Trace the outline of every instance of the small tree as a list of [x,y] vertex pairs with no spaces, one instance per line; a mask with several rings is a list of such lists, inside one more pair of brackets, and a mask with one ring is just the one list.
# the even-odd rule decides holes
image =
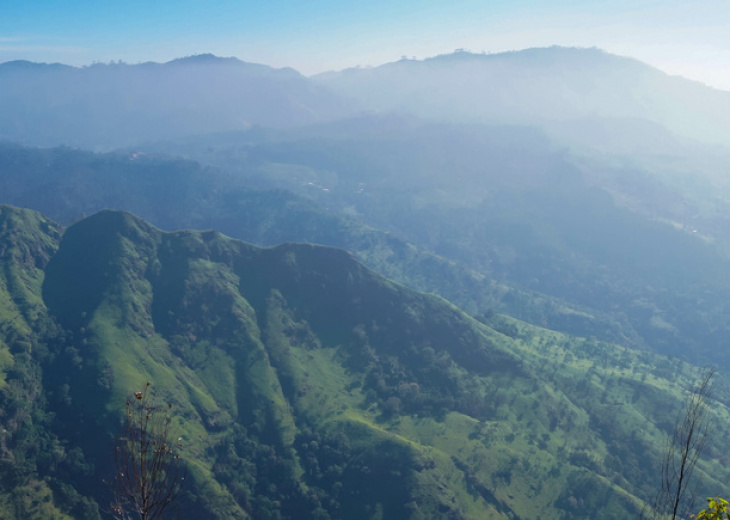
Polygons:
[[126,403],[127,414],[121,435],[117,438],[114,452],[115,472],[112,509],[114,517],[120,520],[136,519],[145,520],[159,519],[179,494],[185,479],[186,472],[180,457],[181,444],[174,441],[171,435],[171,404],[161,408],[152,404],[148,391],[152,383],[148,382],[142,392],[136,392]]
[[645,519],[686,518],[693,507],[694,497],[690,490],[690,484],[695,467],[707,443],[712,423],[708,402],[714,389],[713,380],[716,370],[712,368],[708,370],[689,396],[683,410],[676,421],[673,433],[669,439],[661,470],[661,488],[648,515],[644,510],[639,518]]
[[707,498],[708,505],[707,509],[701,511],[696,515],[691,515],[691,519],[706,520],[726,520],[730,519],[730,504],[728,501],[718,497],[714,498]]

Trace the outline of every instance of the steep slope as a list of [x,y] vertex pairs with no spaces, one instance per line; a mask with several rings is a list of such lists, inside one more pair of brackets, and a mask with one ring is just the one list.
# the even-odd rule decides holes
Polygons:
[[[47,337],[45,358],[35,346],[31,354],[45,420],[26,441],[30,447],[44,439],[56,443],[59,459],[25,468],[11,458],[5,467],[51,488],[54,503],[77,518],[97,518],[92,498],[103,508],[107,499],[102,481],[111,473],[109,446],[127,395],[152,380],[157,399],[172,404],[190,471],[190,484],[179,505],[196,518],[585,518],[632,517],[657,484],[656,464],[679,403],[697,373],[681,363],[591,340],[570,338],[494,315],[481,325],[438,297],[415,293],[366,269],[345,251],[316,246],[288,244],[264,250],[210,231],[165,233],[128,214],[106,211],[70,226],[45,269],[42,294],[37,283],[28,285],[30,292],[44,301],[37,312],[58,321],[55,331],[31,328],[31,338]],[[55,250],[57,229],[34,213],[3,207],[3,215],[13,215],[6,226],[20,251]],[[728,476],[718,460],[729,430],[725,386],[716,393],[717,450],[702,460],[699,476],[704,492],[713,493]],[[3,312],[0,331],[15,331],[14,317]],[[0,257],[4,269],[18,265],[20,255]],[[6,373],[7,386],[27,379],[27,375]],[[16,339],[3,339],[12,354],[24,344]],[[2,480],[2,497],[13,497],[7,480]],[[2,390],[3,410],[11,396]],[[11,305],[2,292],[3,310]]]
[[[59,336],[59,330],[49,316],[41,297],[41,287],[44,277],[44,269],[57,249],[61,233],[61,227],[36,213],[0,205],[0,430],[0,517],[11,519],[20,518],[69,520],[78,513],[92,519],[97,506],[83,499],[71,486],[60,493],[58,475],[68,475],[69,466],[66,449],[52,432],[53,413],[49,413],[41,365],[50,362],[53,356],[49,339]],[[54,500],[63,504],[68,516],[54,505]],[[76,460],[83,465],[83,455]],[[51,472],[57,477],[49,480]]]
[[25,62],[0,63],[0,137],[42,146],[64,145],[106,149],[193,134],[247,128],[253,125],[286,126],[299,125],[329,119],[343,114],[348,108],[338,97],[315,85],[292,69],[276,69],[263,65],[242,62],[234,58],[220,58],[210,55],[200,55],[164,63],[118,64],[97,64],[82,68]]
[[[362,321],[383,329],[377,350],[395,353],[409,344],[420,346],[429,336],[452,335],[452,329],[468,327],[469,319],[446,307],[446,323],[409,332],[408,304],[424,305],[423,299],[386,284],[354,262],[344,252],[301,246],[266,251],[230,241],[214,233],[164,235],[125,214],[103,213],[70,227],[48,271],[43,293],[49,307],[70,330],[84,334],[87,346],[78,353],[85,361],[81,375],[70,383],[72,400],[99,393],[98,373],[107,371],[112,384],[108,398],[121,400],[132,382],[155,381],[179,409],[186,410],[185,430],[192,454],[227,451],[251,437],[278,458],[274,468],[257,465],[257,480],[239,502],[257,517],[275,502],[281,502],[281,493],[268,492],[265,484],[276,474],[275,486],[288,489],[289,498],[280,505],[287,516],[307,514],[300,509],[318,507],[299,482],[304,470],[293,448],[298,430],[317,427],[325,417],[295,417],[300,399],[312,407],[335,388],[355,403],[365,399],[357,389],[317,387],[327,380],[347,372],[337,365],[362,352],[341,355],[346,358],[338,363],[330,358],[352,338],[352,329]],[[436,489],[427,492],[409,478],[412,457],[417,454],[369,425],[372,417],[362,419],[348,406],[334,415],[355,414],[343,427],[354,430],[352,449],[371,466],[386,465],[372,475],[350,470],[370,493],[348,499],[342,506],[342,517],[357,518],[378,502],[388,517],[400,516],[411,492],[444,499]],[[509,356],[497,353],[485,356],[484,366],[502,370],[510,366]],[[242,516],[233,503],[221,510],[225,494],[212,507],[218,518]],[[234,460],[208,460],[205,471],[215,473],[225,466],[235,473]],[[395,488],[379,481],[391,471],[406,472]],[[463,343],[455,349],[455,357],[465,364],[467,352],[481,347]],[[84,397],[89,416],[106,404]],[[351,300],[364,299],[369,305],[356,313],[359,304]],[[287,298],[297,301],[296,312],[287,308]],[[458,384],[453,376],[442,383],[448,388]],[[399,338],[390,337],[395,329],[405,331]],[[396,461],[381,460],[386,450]],[[307,375],[306,369],[318,369],[318,375]],[[421,507],[437,508],[426,500]],[[424,388],[440,385],[423,381]],[[201,485],[210,486],[199,474]],[[252,475],[239,475],[250,482]]]

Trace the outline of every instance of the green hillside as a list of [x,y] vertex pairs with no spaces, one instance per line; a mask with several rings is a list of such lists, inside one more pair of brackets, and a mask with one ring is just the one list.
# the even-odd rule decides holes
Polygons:
[[[354,217],[376,229],[387,230],[423,251],[434,253],[501,285],[480,288],[492,295],[493,309],[547,328],[633,346],[642,344],[659,353],[686,358],[701,365],[706,358],[726,360],[730,329],[727,304],[730,294],[726,232],[727,199],[721,172],[726,171],[727,155],[698,148],[675,147],[672,153],[605,155],[591,151],[569,152],[534,129],[515,126],[490,126],[425,123],[416,119],[374,116],[303,129],[298,133],[259,130],[207,136],[149,148],[211,164],[263,186],[283,188],[318,202],[328,212]],[[431,280],[433,289],[414,284],[407,276],[399,280],[421,290],[433,290],[470,311],[484,303],[467,291],[446,293],[450,284]],[[400,257],[370,266],[382,272],[381,264],[400,264]]]
[[[187,518],[522,518],[630,518],[656,490],[664,439],[697,371],[679,362],[597,341],[565,336],[498,315],[485,315],[480,323],[439,297],[417,293],[373,273],[344,251],[320,246],[287,244],[264,250],[210,231],[164,233],[128,213],[106,211],[80,221],[65,231],[31,211],[2,206],[0,210],[0,318],[1,422],[0,518],[98,518],[108,507],[112,440],[120,424],[125,398],[151,380],[156,400],[173,404],[176,432],[183,440],[189,479],[178,504]],[[716,443],[700,464],[701,493],[720,493],[729,475],[723,462],[730,425],[728,390],[720,385],[715,395]]]
[[[184,228],[216,229],[232,237],[263,246],[276,245],[285,242],[306,242],[347,249],[371,269],[420,291],[438,294],[473,314],[494,310],[540,325],[578,335],[594,335],[609,341],[642,344],[644,340],[623,312],[608,312],[519,287],[498,273],[483,273],[414,245],[397,234],[385,232],[366,225],[358,218],[332,212],[331,208],[280,188],[262,189],[271,183],[286,185],[291,168],[279,164],[279,174],[261,178],[259,169],[268,175],[276,165],[256,160],[260,168],[247,163],[248,144],[241,150],[228,148],[228,138],[237,143],[241,135],[235,134],[225,139],[214,136],[200,142],[185,142],[186,148],[192,154],[199,148],[207,150],[203,160],[214,159],[222,146],[221,156],[240,165],[243,171],[231,174],[190,161],[135,153],[98,154],[65,148],[37,149],[0,143],[0,202],[36,210],[65,225],[104,209],[120,209],[129,211],[165,230]],[[306,174],[316,181],[317,172],[306,170]],[[257,132],[252,132],[243,139],[256,139]],[[258,130],[265,142],[269,132]]]

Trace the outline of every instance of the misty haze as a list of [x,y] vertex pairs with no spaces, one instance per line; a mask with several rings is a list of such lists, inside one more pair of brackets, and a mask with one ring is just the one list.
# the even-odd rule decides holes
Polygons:
[[[350,12],[314,1],[311,16],[294,4],[273,16],[272,7],[205,7],[192,0],[180,6],[131,7],[124,13],[79,2],[38,12],[20,6],[0,12],[0,114],[0,519],[530,519],[687,519],[706,508],[706,497],[730,495],[730,389],[725,372],[730,358],[730,94],[717,70],[729,48],[701,59],[702,30],[711,38],[724,23],[715,1],[627,9],[617,0],[599,8],[477,7],[470,16],[504,24],[490,34],[505,50],[433,50],[459,36],[474,42],[463,0],[452,5],[393,5],[388,18],[369,6]],[[684,22],[672,62],[650,39]],[[645,28],[644,38],[613,33],[622,25]],[[701,79],[684,73],[695,55],[695,71],[716,58]],[[563,23],[581,15],[595,37]],[[272,63],[248,58],[235,38]],[[16,29],[26,24],[54,44]],[[93,61],[94,52],[130,58]]]

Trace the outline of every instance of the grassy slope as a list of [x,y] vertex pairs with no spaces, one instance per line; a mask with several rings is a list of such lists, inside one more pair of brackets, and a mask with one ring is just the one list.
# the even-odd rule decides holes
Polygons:
[[[657,486],[657,456],[661,455],[663,438],[695,373],[683,364],[589,339],[572,338],[496,315],[482,325],[438,297],[415,293],[369,271],[342,250],[291,244],[263,250],[212,232],[163,233],[126,213],[104,212],[70,227],[45,272],[42,299],[70,334],[77,353],[58,353],[56,384],[68,384],[69,404],[62,416],[88,426],[74,434],[58,429],[69,445],[82,445],[87,459],[96,463],[96,481],[109,472],[108,447],[125,397],[150,380],[159,399],[173,404],[193,483],[183,504],[199,518],[291,517],[332,518],[620,518],[632,516]],[[719,462],[730,423],[723,389],[716,407],[719,445],[702,464],[703,491],[714,494],[730,476]],[[25,276],[30,301],[39,302],[41,271]],[[25,226],[37,230],[46,222],[30,212],[19,212],[36,223]],[[44,234],[22,233],[26,243],[43,244]],[[100,498],[103,492],[78,479],[76,485]],[[22,265],[3,256],[3,267]]]

